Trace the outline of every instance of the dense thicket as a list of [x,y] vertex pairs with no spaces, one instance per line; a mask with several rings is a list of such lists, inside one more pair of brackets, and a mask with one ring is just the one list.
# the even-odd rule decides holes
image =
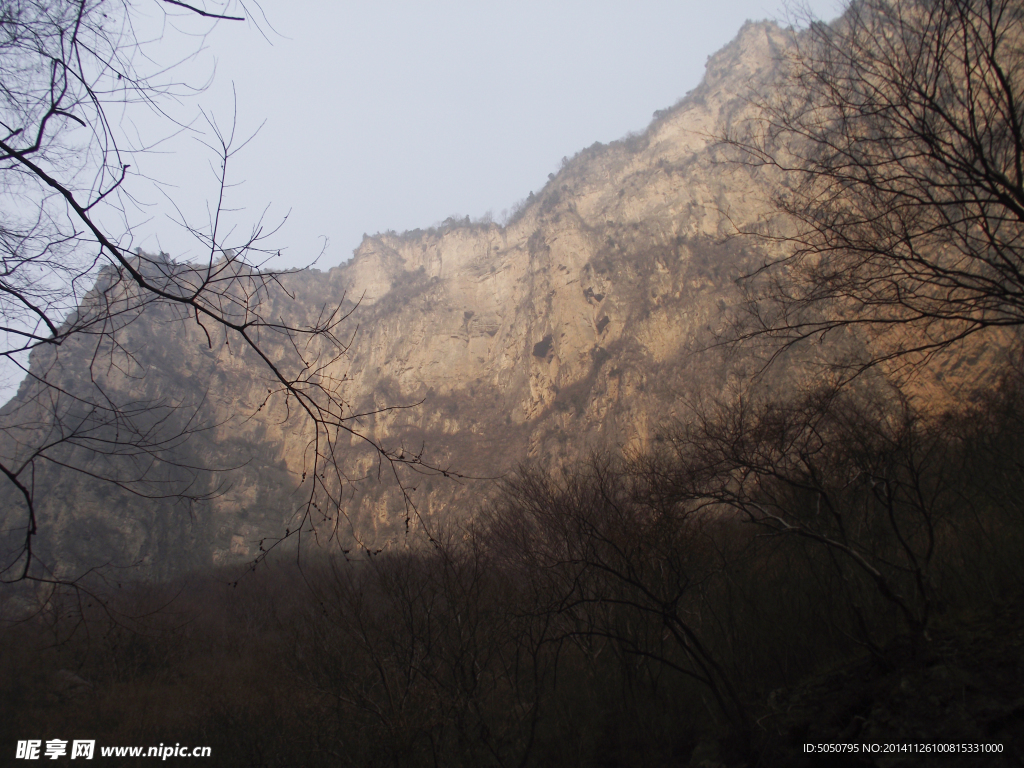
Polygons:
[[[478,513],[472,526],[436,533],[433,545],[415,552],[323,558],[300,569],[280,564],[231,586],[206,583],[122,590],[105,605],[48,603],[33,619],[7,627],[2,686],[8,709],[3,738],[95,738],[106,744],[190,743],[213,746],[218,765],[675,765],[700,756],[729,763],[789,764],[803,739],[989,741],[1020,752],[1024,719],[1015,704],[1021,676],[1018,627],[1011,627],[1001,646],[991,638],[1014,618],[986,614],[1019,603],[1024,587],[1017,560],[1023,544],[1024,385],[1012,372],[996,387],[947,412],[926,413],[886,383],[733,404],[668,433],[650,453],[600,457],[562,473],[524,466]],[[8,602],[3,617],[25,609]]]

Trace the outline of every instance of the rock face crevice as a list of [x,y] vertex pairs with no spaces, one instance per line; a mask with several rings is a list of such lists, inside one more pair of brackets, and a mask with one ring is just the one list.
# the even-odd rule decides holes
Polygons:
[[[594,144],[569,160],[506,226],[452,222],[430,230],[366,237],[349,262],[325,272],[310,270],[285,275],[284,287],[296,297],[271,296],[275,311],[314,317],[322,306],[343,301],[352,311],[353,345],[330,373],[344,382],[353,413],[371,413],[381,405],[419,404],[416,408],[361,417],[359,428],[388,445],[425,446],[427,459],[474,477],[497,478],[525,459],[556,465],[600,448],[645,444],[664,421],[681,416],[680,394],[699,380],[703,386],[723,387],[729,372],[691,354],[721,330],[738,299],[734,281],[759,262],[758,243],[734,237],[738,228],[755,225],[769,211],[762,173],[728,159],[714,137],[753,115],[752,94],[765,93],[780,75],[780,57],[794,34],[769,23],[747,23],[734,41],[710,59],[703,83],[672,108],[660,111],[644,133],[609,145]],[[124,330],[123,343],[136,354],[142,378],[111,379],[110,386],[173,402],[201,394],[204,430],[181,448],[191,461],[238,469],[203,482],[220,487],[212,500],[186,511],[168,502],[143,501],[73,473],[56,473],[40,509],[41,549],[71,572],[95,562],[144,563],[152,575],[253,558],[261,541],[294,523],[309,436],[297,420],[286,420],[283,403],[259,410],[267,384],[252,353],[222,337],[211,344],[195,324],[164,322],[154,312]],[[353,538],[373,548],[404,543],[407,511],[400,488],[377,480],[377,460],[355,437],[339,457],[351,481],[345,488],[341,544]],[[468,514],[490,486],[484,481],[455,483],[433,476],[408,486],[422,517]],[[68,349],[59,363],[70,378],[81,374],[82,362]]]

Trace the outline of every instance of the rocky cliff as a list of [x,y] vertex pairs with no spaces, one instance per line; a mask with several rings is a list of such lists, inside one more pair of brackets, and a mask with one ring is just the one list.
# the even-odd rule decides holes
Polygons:
[[[726,160],[714,138],[753,113],[750,98],[771,88],[792,33],[767,23],[747,23],[733,42],[709,60],[704,82],[672,108],[660,111],[645,132],[608,145],[596,144],[568,160],[505,226],[454,221],[426,230],[368,236],[348,263],[325,272],[311,270],[290,274],[283,282],[295,298],[274,297],[283,312],[311,314],[344,296],[354,334],[351,348],[333,373],[347,377],[347,400],[356,411],[369,412],[378,404],[419,406],[360,419],[361,430],[389,445],[425,446],[426,459],[473,477],[497,477],[525,458],[555,463],[604,447],[643,444],[664,421],[680,415],[680,397],[697,383],[713,389],[726,385],[730,369],[690,354],[718,331],[738,299],[734,280],[758,262],[757,242],[729,237],[768,211],[761,172]],[[40,506],[40,548],[70,573],[96,562],[141,563],[156,575],[204,565],[251,560],[263,539],[294,525],[309,436],[278,402],[259,410],[267,387],[253,354],[222,337],[209,344],[201,328],[149,313],[122,331],[140,375],[111,371],[109,385],[144,399],[200,404],[205,429],[180,448],[192,463],[237,468],[206,482],[219,493],[192,508],[133,496],[78,474],[52,473]],[[340,545],[353,540],[372,548],[404,544],[407,512],[400,487],[377,474],[376,456],[354,440],[340,460],[348,477]],[[428,520],[447,514],[467,514],[490,483],[433,476],[406,483],[419,514]],[[65,351],[61,364],[71,381],[84,363]]]

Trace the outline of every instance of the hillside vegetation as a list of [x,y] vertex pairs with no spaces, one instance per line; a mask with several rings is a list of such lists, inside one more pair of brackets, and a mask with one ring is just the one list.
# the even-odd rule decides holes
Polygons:
[[[816,765],[801,752],[803,743],[999,743],[1002,754],[912,759],[912,765],[1016,765],[1024,747],[1022,578],[1024,425],[1024,378],[1010,371],[996,389],[953,411],[925,415],[890,391],[822,398],[822,392],[751,406],[743,442],[734,434],[739,412],[668,434],[656,452],[596,456],[563,472],[524,465],[466,525],[435,531],[432,546],[419,551],[341,554],[270,566],[235,582],[231,570],[196,575],[174,584],[113,584],[101,594],[52,597],[29,622],[7,628],[1,685],[7,708],[3,741],[34,734],[96,739],[105,744],[210,744],[218,765],[573,765]],[[791,427],[813,413],[816,433],[794,435]],[[846,765],[881,765],[861,754]]]

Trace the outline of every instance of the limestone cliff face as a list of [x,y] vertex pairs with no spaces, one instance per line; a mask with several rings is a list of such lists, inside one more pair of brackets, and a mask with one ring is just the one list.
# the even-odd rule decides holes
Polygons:
[[[733,42],[709,60],[705,81],[673,108],[660,112],[644,134],[583,150],[570,160],[507,226],[449,222],[440,228],[366,238],[350,262],[324,273],[313,270],[287,276],[295,302],[280,300],[282,311],[311,313],[345,295],[358,328],[351,349],[334,373],[348,377],[348,397],[356,410],[423,401],[417,408],[365,418],[361,428],[385,442],[426,446],[426,457],[469,475],[496,477],[526,458],[558,463],[600,447],[644,443],[666,419],[679,415],[679,394],[695,381],[719,387],[728,375],[723,367],[709,368],[688,353],[721,326],[736,297],[734,280],[757,262],[756,243],[727,237],[765,214],[765,189],[756,171],[724,160],[714,138],[751,113],[749,97],[770,87],[791,33],[770,24],[747,24]],[[262,537],[279,533],[293,518],[308,436],[296,421],[283,422],[280,403],[254,416],[266,388],[251,353],[219,340],[210,348],[201,330],[187,325],[162,325],[148,316],[125,331],[155,397],[182,398],[205,392],[204,414],[211,428],[186,446],[195,460],[237,466],[222,494],[190,512],[121,494],[67,475],[55,479],[43,513],[55,558],[82,564],[97,558],[152,564],[152,573],[252,558]],[[376,481],[374,457],[354,440],[343,460],[353,481],[345,490],[348,533],[373,547],[403,544],[405,509],[395,484]],[[418,483],[412,495],[422,515],[467,514],[490,485],[433,477]]]

